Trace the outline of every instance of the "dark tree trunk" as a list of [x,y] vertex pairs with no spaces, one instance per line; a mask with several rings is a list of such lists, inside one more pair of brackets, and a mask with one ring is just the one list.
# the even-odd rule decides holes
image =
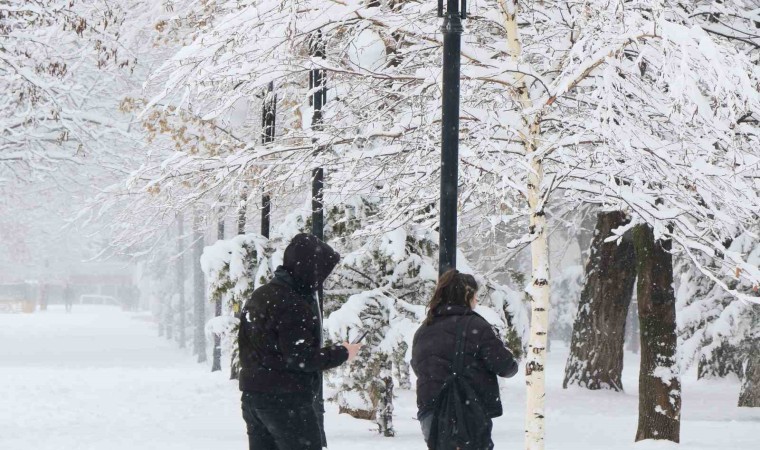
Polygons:
[[650,439],[680,442],[681,385],[675,358],[677,341],[676,328],[675,296],[673,285],[673,266],[670,241],[655,241],[653,230],[649,226],[639,225],[634,230],[634,236],[638,273],[637,297],[639,310],[641,341],[641,360],[639,380],[639,417],[636,441]]
[[247,208],[248,194],[244,191],[241,195],[241,202],[239,206],[238,213],[238,223],[237,234],[240,235],[245,234],[245,230],[247,219]]
[[[245,234],[247,211],[248,192],[244,191],[241,195],[241,202],[238,211],[237,234],[241,235]],[[238,354],[237,346],[232,349],[230,379],[236,381],[239,377],[239,367],[235,364]],[[242,305],[236,302],[232,306],[234,316],[238,318]]]
[[743,371],[741,389],[738,404],[739,407],[760,407],[760,338],[756,338],[752,340],[747,357],[746,365]]
[[206,312],[205,278],[201,267],[200,260],[203,253],[204,245],[204,234],[202,228],[202,220],[198,212],[196,212],[194,232],[193,236],[194,240],[193,245],[193,258],[194,306],[195,323],[194,344],[194,352],[198,357],[198,362],[203,363],[207,361],[205,332]]
[[177,289],[179,297],[178,306],[178,339],[180,348],[185,348],[186,344],[186,318],[184,284],[185,278],[184,255],[184,220],[181,213],[177,220],[177,254],[178,254],[176,266],[177,282]]
[[392,365],[391,358],[388,358],[383,364],[380,375],[381,390],[378,408],[376,414],[380,433],[387,437],[391,437],[395,436],[395,432],[393,424],[393,394],[394,386],[392,374]]
[[[221,371],[221,338],[218,334],[214,334],[214,345],[212,367],[212,372]],[[223,213],[220,209],[217,227],[217,238],[222,241],[225,237],[225,225]],[[220,317],[222,312],[222,300],[218,299],[215,303],[215,317]]]
[[612,230],[627,224],[629,220],[623,212],[616,211],[599,213],[586,269],[585,285],[581,295],[577,316],[574,325],[570,353],[566,366],[563,387],[574,384],[593,390],[606,389],[623,391],[622,376],[625,333],[625,325],[636,276],[635,253],[630,235],[625,236],[619,244],[615,242],[605,243],[605,239],[612,235]]

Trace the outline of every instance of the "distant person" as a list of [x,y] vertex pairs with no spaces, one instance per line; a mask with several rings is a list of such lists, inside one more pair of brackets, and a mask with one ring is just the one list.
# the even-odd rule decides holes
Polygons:
[[[487,321],[473,311],[477,303],[478,286],[474,276],[451,270],[441,275],[429,306],[426,320],[414,335],[411,365],[417,377],[417,395],[418,415],[425,440],[429,448],[442,449],[434,443],[436,437],[430,435],[433,425],[437,402],[445,383],[449,382],[454,372],[455,352],[457,341],[457,330],[461,330],[463,338],[463,369],[461,376],[472,387],[478,404],[483,414],[480,439],[483,449],[493,449],[491,438],[492,419],[503,414],[497,377],[512,377],[518,372],[518,365],[512,355]],[[457,446],[452,443],[444,448],[453,450]]]
[[239,375],[243,416],[246,423],[250,450],[322,450],[324,432],[320,427],[317,397],[321,391],[320,372],[337,367],[357,356],[362,344],[346,344],[323,347],[321,313],[316,293],[323,283],[339,262],[340,255],[314,235],[300,234],[294,237],[284,252],[283,265],[277,269],[273,280],[255,291],[242,309],[239,333],[239,353],[241,368]]
[[74,293],[73,289],[68,282],[65,286],[63,294],[66,312],[69,313],[72,311],[73,307],[74,297]]

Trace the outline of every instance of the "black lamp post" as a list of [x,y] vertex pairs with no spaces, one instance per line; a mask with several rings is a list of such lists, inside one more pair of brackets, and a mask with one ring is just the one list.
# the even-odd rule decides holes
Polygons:
[[[323,199],[324,177],[324,169],[320,167],[312,170],[312,234],[322,240],[324,239],[324,222]],[[310,75],[310,87],[312,94],[310,101],[313,107],[312,126],[312,130],[319,131],[322,129],[322,110],[327,98],[327,90],[325,80],[325,71],[316,68],[311,70]],[[326,52],[324,40],[322,38],[321,31],[317,31],[312,38],[310,50],[313,57],[324,58]]]
[[[265,145],[274,141],[275,137],[276,121],[276,106],[277,98],[274,92],[274,82],[269,82],[268,91],[265,97],[262,112],[262,143]],[[266,238],[270,238],[270,225],[271,203],[271,198],[269,192],[264,192],[262,196],[261,229],[261,235]]]
[[444,15],[444,0],[439,0],[438,8],[439,16],[444,17],[443,30],[443,82],[442,105],[442,133],[440,210],[439,273],[442,274],[448,270],[456,267],[457,227],[459,119],[460,95],[460,68],[462,21],[466,15],[466,0],[446,0],[446,10]]
[[[321,166],[312,170],[312,234],[321,240],[324,240],[324,170]],[[312,92],[310,102],[313,107],[312,129],[316,131],[322,130],[322,110],[327,98],[325,71],[315,68],[310,71],[309,85]],[[327,446],[326,436],[324,430],[324,406],[322,374],[320,373],[320,383],[319,392],[315,407],[317,409],[323,447]],[[326,47],[320,30],[312,35],[310,45],[310,52],[313,57],[326,58]],[[321,285],[318,290],[319,311],[323,314],[323,290]],[[316,148],[315,154],[319,152],[320,148]]]

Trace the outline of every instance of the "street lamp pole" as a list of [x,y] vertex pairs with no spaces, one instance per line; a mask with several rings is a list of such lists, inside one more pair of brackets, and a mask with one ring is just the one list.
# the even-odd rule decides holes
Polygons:
[[[312,170],[312,234],[324,241],[324,213],[323,200],[324,178],[324,169],[319,167]],[[325,81],[325,71],[316,68],[311,70],[310,75],[310,87],[312,91],[311,102],[313,107],[312,128],[315,132],[322,130],[323,123],[322,116],[322,110],[327,98],[327,90]],[[325,44],[322,38],[321,31],[317,31],[312,37],[311,46],[311,53],[312,57],[325,58],[326,54]]]
[[[312,234],[321,240],[324,240],[324,168],[318,167],[312,170]],[[323,107],[327,100],[326,75],[324,70],[315,68],[310,71],[310,87],[312,94],[310,101],[313,107],[312,126],[312,131],[321,131],[323,127]],[[324,405],[323,382],[322,373],[319,373],[319,392],[316,402],[315,408],[317,412],[322,441],[322,447],[327,447],[327,443],[324,428]],[[311,36],[310,51],[312,57],[325,59],[326,55],[326,47],[320,29]],[[319,286],[317,294],[319,307],[321,315],[320,322],[323,318],[324,302],[323,286]],[[315,154],[322,150],[316,147]]]
[[439,16],[444,18],[442,30],[443,34],[443,73],[441,174],[439,248],[439,273],[442,274],[450,269],[456,268],[457,224],[459,137],[460,81],[461,36],[463,32],[462,20],[466,17],[466,0],[446,0],[446,10],[444,14],[444,0],[439,0],[438,9]]
[[[273,142],[275,138],[276,120],[276,109],[277,97],[274,91],[274,83],[270,81],[264,100],[264,105],[262,111],[262,143],[265,145]],[[262,196],[261,229],[261,235],[266,238],[270,238],[270,232],[271,198],[269,193],[265,191]]]

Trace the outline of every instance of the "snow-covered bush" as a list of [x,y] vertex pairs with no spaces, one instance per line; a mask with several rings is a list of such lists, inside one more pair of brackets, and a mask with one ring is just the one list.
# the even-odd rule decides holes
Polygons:
[[219,335],[222,340],[222,347],[231,355],[233,370],[238,367],[238,356],[237,333],[239,322],[238,314],[242,306],[255,289],[269,281],[273,270],[270,264],[271,251],[269,240],[257,234],[237,235],[229,240],[220,240],[205,248],[201,260],[201,266],[206,278],[211,302],[222,302],[223,314],[210,320],[206,325],[207,334]]
[[333,376],[338,379],[338,390],[335,397],[341,412],[348,413],[355,417],[377,421],[380,432],[388,436],[393,434],[392,419],[393,386],[400,381],[403,388],[409,388],[409,369],[406,358],[413,335],[424,316],[424,307],[411,304],[403,300],[389,296],[379,288],[351,296],[341,308],[330,315],[326,325],[330,337],[337,342],[350,341],[368,330],[360,356],[350,364],[339,368]]
[[[717,283],[704,276],[690,261],[681,261],[677,270],[680,274],[677,296],[679,338],[682,372],[697,362],[699,376],[707,378],[724,377],[732,373],[742,378],[742,396],[750,390],[755,391],[754,397],[760,398],[760,381],[748,377],[747,366],[751,357],[760,349],[760,306],[752,302],[738,301]],[[731,241],[725,251],[747,255],[747,262],[760,268],[760,242],[749,233],[744,233]],[[738,273],[723,273],[722,280],[728,288],[760,298],[760,293],[750,284],[742,281]],[[714,263],[706,261],[704,265],[715,267]]]
[[[411,385],[409,361],[414,333],[424,319],[427,305],[434,291],[437,279],[437,233],[412,225],[407,225],[385,233],[344,256],[336,271],[327,294],[347,298],[329,317],[325,323],[329,338],[336,342],[349,340],[365,330],[369,330],[361,357],[349,366],[338,370],[330,380],[337,389],[334,398],[341,410],[356,417],[377,420],[381,432],[387,433],[393,386],[409,389]],[[521,295],[474,272],[480,287],[476,311],[492,324],[517,355],[521,354],[527,333],[528,316]],[[473,273],[464,257],[460,254],[460,271]]]

